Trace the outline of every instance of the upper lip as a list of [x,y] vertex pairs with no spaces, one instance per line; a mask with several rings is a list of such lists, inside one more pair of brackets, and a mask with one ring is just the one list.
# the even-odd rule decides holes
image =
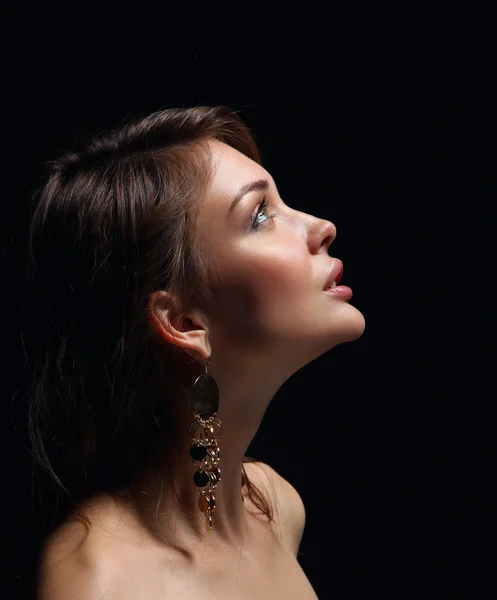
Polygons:
[[341,279],[343,272],[343,264],[341,260],[336,257],[332,267],[332,268],[329,274],[323,289],[326,289],[332,286],[333,282],[336,282],[337,286]]

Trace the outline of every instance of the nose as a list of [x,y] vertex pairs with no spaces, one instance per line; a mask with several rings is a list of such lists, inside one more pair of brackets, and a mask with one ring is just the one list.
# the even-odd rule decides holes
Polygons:
[[336,227],[331,221],[319,219],[310,233],[308,238],[310,250],[314,253],[327,253],[329,247],[336,237],[337,232]]

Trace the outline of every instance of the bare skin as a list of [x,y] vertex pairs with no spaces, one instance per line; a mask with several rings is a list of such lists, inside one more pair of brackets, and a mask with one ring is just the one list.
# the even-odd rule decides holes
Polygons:
[[81,523],[70,519],[57,530],[46,546],[39,590],[39,600],[59,600],[68,597],[78,599],[106,598],[164,600],[171,598],[207,600],[213,598],[234,600],[247,598],[316,600],[317,596],[296,558],[305,522],[304,508],[298,492],[267,465],[246,464],[248,476],[263,489],[275,508],[275,520],[271,527],[277,538],[272,536],[260,513],[246,496],[244,503],[247,517],[248,533],[244,546],[234,550],[232,546],[224,548],[205,546],[202,553],[187,555],[165,544],[158,543],[134,513],[116,503],[108,496],[99,496],[86,506],[85,514],[93,521],[89,535]]
[[[227,145],[213,140],[210,146],[216,167],[212,183],[199,215],[197,242],[213,259],[226,281],[213,313],[197,306],[185,313],[181,323],[173,323],[163,303],[165,291],[152,294],[150,324],[167,344],[176,344],[196,355],[202,366],[210,359],[209,372],[216,380],[220,393],[219,417],[224,427],[220,445],[222,479],[216,490],[216,509],[213,516],[213,530],[206,535],[204,515],[197,509],[198,493],[192,482],[192,466],[188,451],[190,441],[187,432],[192,417],[188,394],[178,402],[178,431],[185,431],[171,477],[179,498],[179,504],[168,490],[151,488],[135,499],[139,524],[125,511],[130,524],[117,531],[136,538],[131,547],[99,535],[81,546],[80,556],[65,579],[101,591],[80,596],[86,598],[239,598],[317,598],[296,559],[304,519],[301,499],[289,483],[271,470],[277,491],[280,516],[275,525],[282,535],[282,546],[276,544],[261,521],[241,499],[240,471],[242,459],[257,431],[269,403],[282,384],[296,371],[340,343],[355,340],[364,333],[364,316],[344,298],[322,292],[334,260],[328,251],[337,233],[333,223],[293,209],[280,199],[274,180],[264,168]],[[262,179],[268,180],[268,191],[249,191],[230,213],[231,200],[243,185]],[[103,498],[94,508],[94,515],[108,523],[115,523],[110,504]],[[271,487],[256,465],[248,465],[247,472],[269,491]],[[269,209],[259,208],[265,193],[269,199]],[[58,600],[66,595],[45,595],[42,600]],[[260,227],[249,229],[255,218]]]

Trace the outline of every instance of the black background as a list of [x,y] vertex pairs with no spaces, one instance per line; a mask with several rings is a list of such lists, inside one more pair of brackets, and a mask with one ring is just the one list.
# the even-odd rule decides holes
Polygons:
[[366,331],[358,341],[339,346],[300,370],[278,391],[248,452],[271,465],[298,489],[306,505],[307,522],[298,559],[320,599],[369,597],[372,593],[394,598],[494,598],[495,538],[490,526],[494,505],[489,493],[495,473],[491,411],[495,388],[484,379],[492,370],[490,325],[495,321],[492,303],[492,210],[495,200],[494,113],[495,46],[485,13],[395,11],[376,8],[325,13],[309,7],[273,16],[247,5],[221,17],[192,7],[181,15],[164,10],[117,7],[104,15],[101,7],[16,6],[5,21],[2,234],[5,418],[8,433],[3,493],[11,502],[6,514],[9,597],[20,597],[24,557],[30,553],[29,465],[23,452],[22,427],[15,436],[11,419],[22,420],[22,400],[10,399],[23,362],[17,326],[22,282],[22,205],[33,182],[33,168],[83,133],[108,128],[127,115],[170,107],[223,104],[237,110],[254,131],[267,169],[275,177],[282,199],[291,206],[334,221],[338,234],[328,253],[344,260],[344,282],[355,290],[352,303],[366,315]]

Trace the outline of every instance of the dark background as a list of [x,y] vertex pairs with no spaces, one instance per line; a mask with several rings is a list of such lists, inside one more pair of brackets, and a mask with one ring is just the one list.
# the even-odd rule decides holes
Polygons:
[[23,361],[17,326],[22,282],[23,201],[32,186],[34,166],[70,144],[79,134],[111,127],[125,116],[169,107],[223,104],[237,110],[254,131],[267,169],[273,174],[283,200],[291,206],[333,221],[339,234],[328,252],[344,260],[344,282],[355,290],[352,303],[366,315],[366,331],[359,340],[337,347],[297,372],[277,393],[248,452],[273,466],[298,489],[306,506],[307,522],[298,559],[320,599],[369,597],[372,593],[391,598],[494,598],[495,538],[490,527],[494,504],[489,492],[495,472],[491,410],[495,387],[484,379],[492,370],[490,325],[495,321],[492,303],[492,206],[495,201],[495,146],[494,111],[495,45],[487,26],[490,17],[480,12],[429,12],[353,9],[349,13],[288,12],[276,18],[245,6],[236,17],[173,13],[122,8],[102,15],[102,7],[42,8],[16,5],[4,23],[4,88],[2,234],[3,352],[6,436],[4,494],[11,504],[6,512],[9,597],[21,597],[22,572],[30,552],[31,524],[29,466],[23,448],[22,427],[15,436],[12,419],[22,422],[22,399],[11,399]]

